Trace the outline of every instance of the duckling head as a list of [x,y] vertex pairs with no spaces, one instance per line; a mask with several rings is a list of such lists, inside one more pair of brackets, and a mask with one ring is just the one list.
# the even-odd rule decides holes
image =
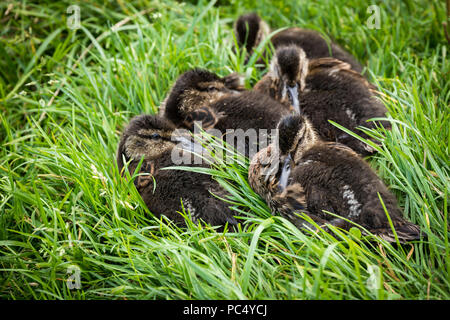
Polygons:
[[224,95],[234,93],[243,89],[238,75],[232,74],[222,78],[215,74],[205,69],[194,69],[184,73],[178,78],[169,95],[166,101],[164,116],[175,124],[178,125],[182,123],[188,114],[205,104],[210,103]]
[[234,27],[235,31],[236,39],[240,47],[244,46],[247,50],[247,53],[250,53],[252,49],[256,44],[257,40],[257,35],[260,29],[261,18],[257,14],[253,12],[253,13],[244,14],[239,17],[236,22]]
[[235,36],[239,47],[245,47],[248,56],[247,57],[252,54],[254,48],[255,48],[267,37],[270,32],[270,29],[266,22],[260,18],[255,12],[241,15],[237,20],[234,27]]
[[278,144],[281,156],[291,156],[295,164],[298,162],[304,152],[318,141],[318,136],[309,120],[304,115],[291,115],[283,118],[279,123],[277,127],[278,131]]
[[175,129],[175,127],[171,122],[164,118],[152,115],[140,115],[133,118],[125,129],[120,141],[117,156],[117,160],[120,171],[124,165],[122,156],[125,156],[126,162],[132,159],[138,161],[143,157],[146,161],[150,161],[160,157],[160,155],[174,147],[178,141],[172,137]]
[[246,60],[248,60],[249,56],[253,53],[253,49],[257,47],[270,33],[270,28],[268,24],[258,16],[257,12],[252,12],[241,15],[236,21],[234,28],[234,33],[239,47],[244,47],[247,51],[247,56]]
[[303,49],[295,45],[290,45],[278,48],[272,60],[270,70],[273,76],[278,82],[278,86],[281,91],[281,99],[282,101],[288,98],[290,103],[294,107],[295,113],[300,114],[299,99],[299,92],[304,90],[306,85],[306,78],[308,70],[308,66],[309,62]]

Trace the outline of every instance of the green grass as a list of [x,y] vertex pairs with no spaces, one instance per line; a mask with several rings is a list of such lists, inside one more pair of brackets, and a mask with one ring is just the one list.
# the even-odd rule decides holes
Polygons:
[[[450,93],[448,48],[441,25],[445,18],[444,0],[430,6],[428,1],[376,1],[381,10],[381,29],[367,29],[367,7],[358,1],[283,2],[255,1],[221,1],[217,4],[138,0],[110,3],[90,0],[80,4],[82,28],[74,32],[66,27],[68,1],[8,1],[0,3],[0,142],[0,298],[5,299],[431,299],[450,299],[450,263],[448,207],[449,184]],[[241,231],[218,233],[211,226],[189,224],[188,228],[180,229],[164,219],[156,219],[146,208],[132,184],[120,178],[115,162],[115,152],[121,131],[132,116],[143,113],[154,113],[179,74],[193,67],[203,67],[223,75],[236,71],[246,75],[247,85],[252,85],[262,74],[257,68],[244,66],[242,58],[231,51],[234,42],[231,25],[238,15],[255,9],[274,27],[297,25],[319,30],[333,37],[368,66],[369,78],[380,87],[393,122],[392,132],[372,132],[383,139],[381,151],[369,161],[397,197],[406,217],[428,233],[428,239],[399,247],[374,239],[369,242],[354,229],[350,232],[335,230],[336,234],[301,232],[286,220],[271,215],[265,203],[250,188],[247,181],[248,160],[240,158],[235,164],[219,163],[209,171],[231,194],[230,205],[243,215]],[[70,290],[67,285],[70,265],[80,268],[81,289]],[[111,27],[127,18],[131,19],[111,32]]]

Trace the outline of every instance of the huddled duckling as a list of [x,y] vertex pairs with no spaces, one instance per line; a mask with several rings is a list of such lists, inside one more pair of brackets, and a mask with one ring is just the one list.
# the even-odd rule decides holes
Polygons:
[[231,80],[227,77],[221,78],[216,74],[205,69],[195,68],[180,75],[171,89],[162,106],[160,114],[174,123],[178,127],[182,126],[187,127],[191,124],[187,121],[188,116],[192,116],[192,112],[200,109],[201,107],[219,99],[224,96],[235,94],[243,90],[239,82],[239,78],[232,74]]
[[211,128],[218,130],[224,135],[231,130],[239,130],[243,133],[253,130],[258,135],[258,140],[254,141],[245,140],[245,150],[240,149],[249,157],[249,150],[257,150],[259,141],[266,138],[262,129],[266,129],[267,136],[271,129],[275,129],[282,116],[289,114],[289,108],[265,94],[254,91],[238,91],[225,86],[217,75],[206,70],[195,69],[187,72],[180,76],[167,98],[164,117],[170,120],[178,126],[183,126],[192,131],[194,121],[203,121],[202,125],[205,130]]
[[[192,110],[186,109],[186,106],[192,106],[196,105],[195,109],[206,99],[213,99],[226,93],[234,93],[246,90],[245,89],[242,82],[242,77],[236,73],[232,73],[224,77],[220,77],[216,74],[200,68],[195,68],[184,73],[177,79],[170,92],[160,105],[158,114],[162,116],[173,116],[171,120],[178,126],[181,120],[185,118],[188,113]],[[173,107],[178,105],[180,110],[170,110],[166,112],[167,103]],[[182,102],[186,99],[196,99],[187,103]],[[197,96],[193,93],[199,94]]]
[[160,170],[163,168],[173,166],[172,152],[189,152],[193,150],[188,137],[174,133],[176,127],[168,120],[159,116],[149,115],[141,115],[133,118],[123,132],[118,148],[117,157],[118,167],[122,174],[126,162],[129,172],[133,174],[142,158],[144,159],[139,172],[148,174],[138,176],[134,181],[136,187],[151,212],[157,216],[164,215],[177,224],[183,226],[186,222],[180,213],[182,209],[181,200],[186,211],[190,211],[194,224],[200,219],[214,226],[223,226],[227,223],[232,226],[237,225],[237,221],[232,210],[228,207],[227,203],[216,198],[211,193],[224,197],[225,192],[216,181],[212,179],[209,175],[179,170]]
[[[318,32],[314,30],[293,27],[279,31],[270,39],[275,49],[284,46],[293,44],[301,47],[305,52],[307,58],[311,59],[327,57],[333,57],[350,64],[351,68],[357,72],[361,73],[363,68],[356,58],[333,41],[329,42]],[[249,57],[255,48],[270,34],[270,28],[267,23],[263,20],[255,13],[241,15],[236,21],[234,30],[237,41],[241,48],[246,48]],[[267,57],[267,53],[263,53],[263,57]],[[259,59],[258,63],[262,62]]]
[[247,63],[249,58],[253,53],[253,52],[263,40],[269,36],[270,32],[270,28],[267,23],[263,20],[255,13],[248,13],[240,16],[236,21],[234,25],[234,31],[239,48],[246,48],[246,58],[245,63]]
[[304,51],[299,46],[291,45],[278,48],[272,59],[270,71],[254,86],[254,90],[265,93],[293,108],[296,113],[301,113],[307,116],[323,140],[343,143],[364,156],[372,154],[375,149],[337,128],[327,120],[331,120],[358,134],[362,137],[374,141],[369,136],[357,127],[375,128],[381,124],[386,129],[390,129],[390,121],[366,121],[371,118],[385,117],[387,110],[383,104],[378,98],[374,86],[358,73],[350,69],[350,64],[333,58],[308,59]]
[[[389,242],[395,242],[395,236],[391,228],[378,194],[380,195],[393,223],[399,242],[415,240],[420,239],[420,230],[418,226],[405,220],[394,196],[367,163],[351,149],[339,143],[323,141],[317,134],[308,119],[301,115],[292,115],[282,119],[278,127],[278,146],[274,143],[259,152],[252,161],[249,170],[249,182],[253,189],[265,199],[274,213],[279,213],[298,225],[302,225],[294,217],[294,212],[304,212],[319,224],[328,223],[348,230],[352,225],[343,219],[337,218],[321,210],[325,210],[343,217],[360,225],[372,233]],[[280,161],[279,167],[272,166],[274,161]]]

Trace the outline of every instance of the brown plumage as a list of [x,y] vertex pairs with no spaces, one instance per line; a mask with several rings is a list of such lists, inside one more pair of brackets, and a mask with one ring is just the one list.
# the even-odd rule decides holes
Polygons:
[[[343,61],[349,63],[352,69],[360,73],[363,68],[356,58],[333,41],[328,41],[318,32],[314,30],[292,27],[280,31],[271,37],[271,42],[275,49],[284,46],[293,44],[302,48],[305,52],[308,59],[328,57],[332,57]],[[237,19],[234,30],[238,43],[241,48],[245,48],[249,56],[253,53],[253,50],[271,33],[270,28],[267,23],[263,20],[255,13],[249,13],[241,16]],[[268,56],[267,52],[264,52],[263,55],[266,59]],[[262,63],[261,58],[257,63]]]
[[[209,175],[179,170],[162,170],[162,168],[174,166],[180,163],[173,163],[173,154],[177,154],[179,157],[192,148],[189,138],[174,133],[175,127],[169,120],[160,117],[151,115],[141,115],[133,118],[125,129],[122,136],[118,147],[117,158],[118,167],[122,175],[126,163],[128,163],[128,170],[132,176],[143,156],[144,160],[139,172],[148,174],[142,175],[133,180],[135,185],[142,198],[152,213],[158,217],[164,215],[177,224],[183,226],[185,225],[185,220],[177,211],[182,212],[181,200],[186,211],[190,211],[195,224],[201,219],[214,226],[223,226],[227,223],[232,226],[237,225],[237,221],[234,217],[234,212],[229,208],[227,203],[216,198],[212,193],[221,197],[225,197],[226,193],[220,186],[217,181],[213,180]],[[180,164],[186,166],[206,166],[206,164]]]
[[[277,171],[268,169],[270,162],[264,156],[265,149],[255,156],[249,169],[249,181],[252,188],[266,200],[274,213],[279,213],[298,225],[302,223],[294,219],[293,212],[304,212],[319,224],[328,223],[348,230],[353,225],[322,211],[325,210],[343,217],[362,226],[374,234],[390,242],[394,242],[395,238],[378,195],[380,195],[389,214],[400,242],[420,239],[420,230],[418,226],[405,220],[394,196],[367,163],[353,151],[342,144],[322,141],[306,117],[299,115],[285,117],[279,124],[279,138],[278,145],[273,144],[268,147],[276,156],[271,159],[281,161]],[[282,182],[280,178],[283,172],[288,172],[288,178]],[[286,165],[286,158],[289,162],[289,166]],[[264,176],[269,172],[269,177]]]
[[364,156],[372,154],[375,149],[337,128],[327,120],[331,120],[351,130],[362,137],[378,143],[356,127],[374,128],[381,125],[386,129],[390,129],[390,123],[386,121],[366,121],[371,118],[385,117],[387,110],[377,96],[375,87],[359,74],[351,69],[349,64],[333,58],[307,59],[303,50],[295,45],[279,48],[272,59],[270,71],[255,85],[254,90],[265,93],[287,105],[296,113],[300,112],[308,117],[323,140],[343,143]]
[[253,53],[253,52],[264,39],[269,36],[270,28],[267,23],[263,20],[255,13],[248,13],[240,16],[236,21],[234,25],[234,31],[239,48],[246,48],[246,58],[245,63],[247,63],[249,58]]
[[[164,116],[172,121],[177,125],[193,130],[194,121],[202,121],[203,129],[213,128],[220,131],[224,140],[232,140],[233,129],[238,145],[238,150],[248,157],[253,149],[257,151],[260,141],[266,139],[271,129],[275,129],[282,116],[289,114],[288,109],[282,104],[268,96],[259,92],[230,90],[217,81],[217,76],[205,70],[195,69],[183,74],[177,81],[167,100]],[[250,135],[258,139],[251,139]],[[265,133],[260,129],[266,129]],[[244,141],[243,145],[238,141]]]
[[177,126],[187,126],[185,122],[188,116],[192,116],[192,112],[209,103],[216,100],[225,95],[238,93],[244,89],[240,84],[239,77],[235,74],[222,78],[214,73],[204,69],[197,68],[187,71],[179,76],[162,105],[159,114],[170,120]]
[[[169,93],[159,108],[159,115],[164,116],[174,122],[178,127],[188,114],[199,107],[203,101],[213,99],[227,93],[234,93],[246,90],[242,83],[242,77],[236,73],[232,73],[224,77],[221,77],[207,70],[199,68],[195,68],[186,72],[179,76]],[[169,110],[166,110],[169,104]],[[190,107],[195,109],[188,109]]]

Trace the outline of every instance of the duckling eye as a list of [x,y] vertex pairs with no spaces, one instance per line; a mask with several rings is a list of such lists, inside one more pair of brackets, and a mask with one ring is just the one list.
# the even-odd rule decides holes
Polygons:
[[156,133],[154,133],[150,135],[150,139],[157,139],[161,138],[160,134]]
[[214,86],[211,85],[209,86],[205,89],[209,92],[217,90],[218,89]]

